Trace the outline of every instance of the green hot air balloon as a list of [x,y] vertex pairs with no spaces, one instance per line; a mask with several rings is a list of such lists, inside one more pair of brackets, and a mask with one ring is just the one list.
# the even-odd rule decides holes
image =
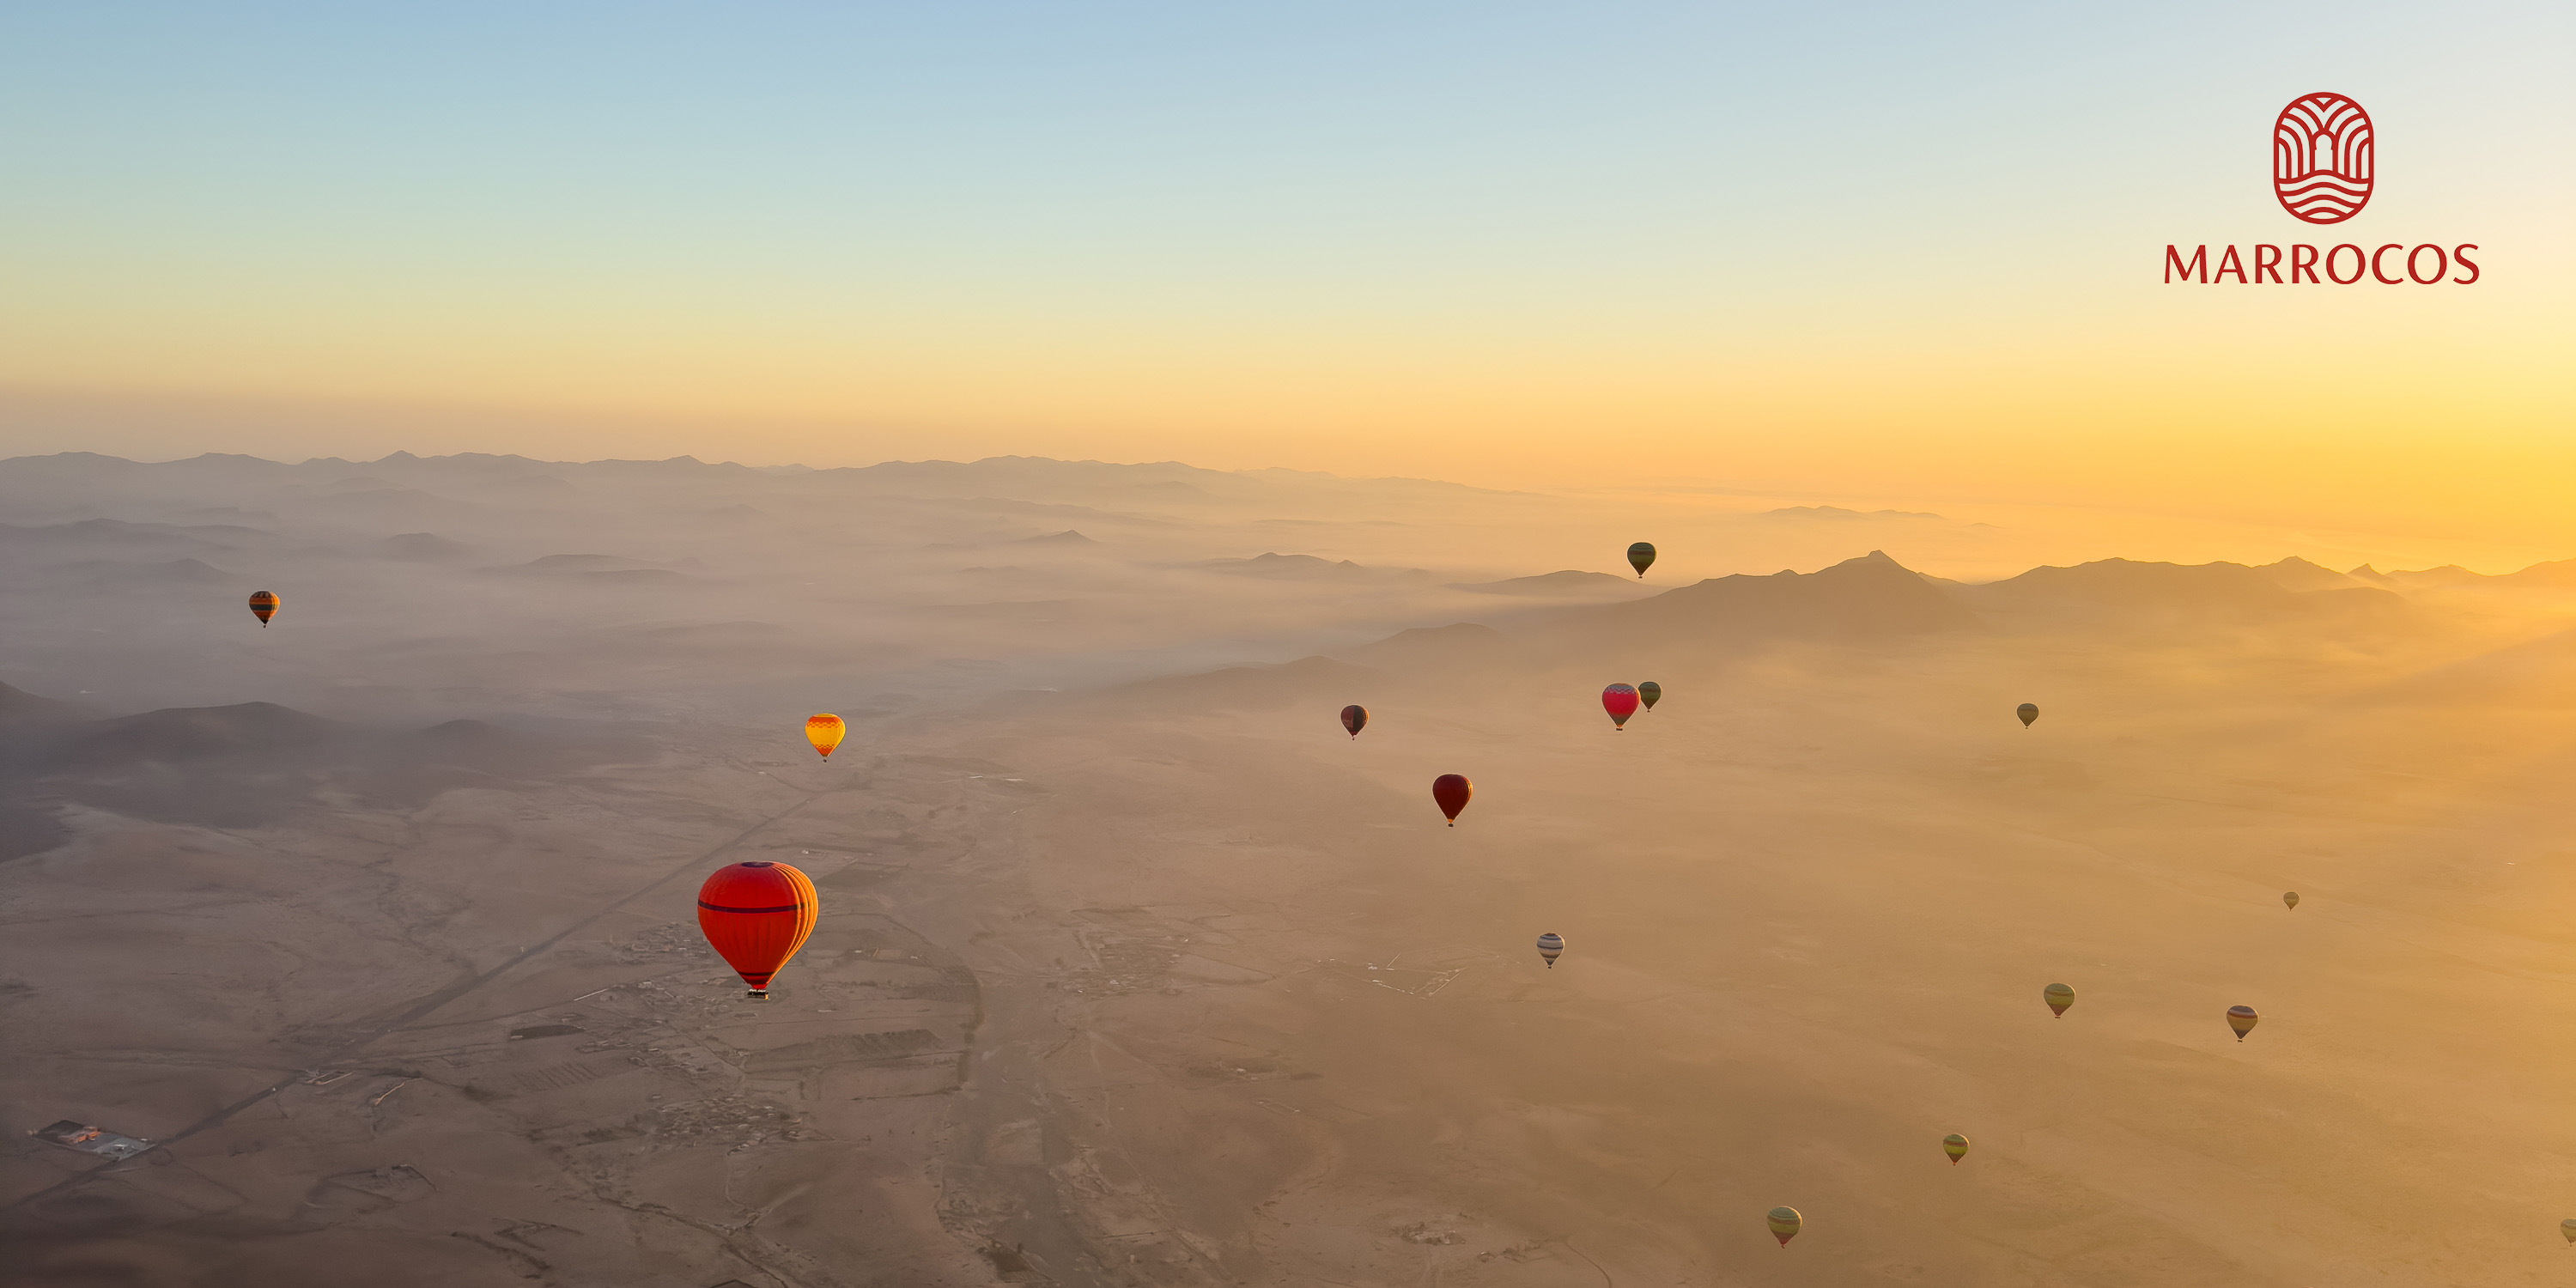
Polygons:
[[1767,1225],[1784,1249],[1800,1229],[1802,1224],[1802,1215],[1793,1207],[1782,1206],[1773,1208],[1767,1215]]
[[2050,1009],[2060,1018],[2076,999],[2072,987],[2062,983],[2052,983],[2045,988],[2043,996]]
[[2016,709],[2016,714],[2025,727],[2031,726],[2038,717],[2039,711],[2035,704],[2029,703],[2022,703]]
[[2570,1243],[2576,1243],[2576,1218],[2569,1218],[2562,1221],[2560,1226],[2562,1233]]
[[2295,910],[2300,900],[2300,895],[2294,891],[2288,891],[2283,894],[2282,899],[2288,909]]
[[1969,1140],[1963,1134],[1954,1133],[1944,1136],[1942,1142],[1943,1149],[1954,1166],[1964,1157],[1970,1146]]
[[1663,694],[1658,682],[1646,681],[1636,685],[1637,692],[1645,708],[1650,712]]
[[1656,559],[1656,549],[1650,542],[1635,542],[1628,548],[1627,558],[1641,580],[1644,576],[1647,570]]

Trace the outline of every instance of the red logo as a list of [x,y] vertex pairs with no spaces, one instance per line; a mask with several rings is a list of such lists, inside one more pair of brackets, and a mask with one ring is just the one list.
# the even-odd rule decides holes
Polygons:
[[2314,224],[2336,224],[2357,215],[2370,199],[2375,171],[2374,132],[2369,116],[2355,101],[2338,93],[2311,93],[2295,99],[2281,111],[2274,128],[2273,161],[2276,196],[2283,208],[2296,218]]

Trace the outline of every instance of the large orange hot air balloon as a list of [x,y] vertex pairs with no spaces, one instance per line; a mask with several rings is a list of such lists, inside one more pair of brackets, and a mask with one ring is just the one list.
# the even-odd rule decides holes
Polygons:
[[274,592],[264,590],[252,593],[248,600],[248,606],[263,627],[267,625],[280,606],[280,598]]
[[798,868],[782,863],[746,860],[717,870],[702,885],[698,898],[698,920],[709,943],[745,981],[750,999],[767,1000],[771,978],[796,953],[816,925],[819,904],[814,884]]
[[846,731],[845,723],[841,717],[828,713],[819,713],[809,717],[805,724],[805,733],[810,743],[826,760],[842,740]]
[[1472,785],[1466,777],[1456,774],[1445,774],[1435,779],[1431,794],[1453,828],[1455,819],[1468,803],[1472,794]]

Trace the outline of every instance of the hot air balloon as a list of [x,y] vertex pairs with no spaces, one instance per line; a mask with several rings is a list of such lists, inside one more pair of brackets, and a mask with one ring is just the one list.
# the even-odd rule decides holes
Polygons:
[[1628,547],[1627,557],[1640,580],[1656,559],[1656,549],[1651,543],[1639,541]]
[[1539,952],[1549,969],[1564,949],[1564,942],[1561,936],[1553,932],[1541,933],[1536,942]]
[[2300,900],[2300,895],[2294,891],[2288,891],[2283,894],[2282,899],[2288,909],[2295,910]]
[[273,591],[261,590],[249,595],[248,606],[264,628],[269,622],[280,606],[280,598]]
[[1466,777],[1456,774],[1445,774],[1438,777],[1432,785],[1433,797],[1453,828],[1455,819],[1468,803],[1472,795],[1472,785]]
[[1783,1206],[1772,1209],[1767,1215],[1767,1222],[1770,1230],[1778,1240],[1781,1247],[1785,1248],[1790,1240],[1799,1232],[1802,1224],[1801,1214],[1792,1207]]
[[2576,1218],[2569,1218],[2561,1221],[2561,1231],[2570,1243],[2576,1243]]
[[2043,996],[2047,1004],[2060,1019],[2064,1013],[2073,1003],[2075,999],[2074,989],[2062,983],[2053,983],[2045,988]]
[[707,940],[746,983],[750,999],[767,1000],[769,981],[801,946],[817,923],[818,903],[816,889],[804,873],[789,864],[747,860],[720,868],[703,883],[698,898],[698,919]]
[[2025,727],[2031,726],[2038,717],[2039,711],[2035,704],[2029,703],[2022,703],[2016,709],[2016,714]]
[[1340,714],[1341,723],[1353,739],[1363,730],[1370,715],[1363,706],[1354,704],[1344,707]]
[[1651,711],[1662,695],[1660,683],[1646,680],[1637,686],[1638,695],[1645,709]]
[[805,723],[805,732],[809,741],[822,757],[827,759],[843,739],[847,728],[843,719],[835,714],[819,713],[809,717]]
[[2227,1022],[2234,1031],[2240,1043],[2259,1021],[2259,1015],[2253,1007],[2242,1005],[2230,1006],[2227,1015]]
[[1954,1133],[1944,1136],[1942,1142],[1943,1150],[1954,1166],[1968,1151],[1970,1144],[1969,1140],[1963,1134]]
[[1607,686],[1602,692],[1601,703],[1614,722],[1614,728],[1623,731],[1625,722],[1639,709],[1640,695],[1636,688],[1623,682]]

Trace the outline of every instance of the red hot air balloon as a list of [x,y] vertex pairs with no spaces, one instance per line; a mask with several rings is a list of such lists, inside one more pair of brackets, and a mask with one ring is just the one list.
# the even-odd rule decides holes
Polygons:
[[1640,706],[1640,695],[1636,688],[1623,682],[1605,687],[1601,696],[1602,705],[1614,722],[1614,728],[1623,731],[1625,722],[1636,713]]
[[814,885],[798,868],[782,863],[748,860],[721,868],[707,878],[698,895],[698,920],[709,943],[745,981],[750,999],[766,1000],[771,978],[797,951],[816,925],[819,903]]
[[1432,795],[1453,828],[1456,818],[1469,802],[1472,794],[1472,785],[1466,777],[1456,774],[1444,774],[1436,779],[1432,786]]
[[1354,740],[1369,720],[1369,714],[1365,707],[1355,704],[1344,707],[1340,714],[1341,723]]

